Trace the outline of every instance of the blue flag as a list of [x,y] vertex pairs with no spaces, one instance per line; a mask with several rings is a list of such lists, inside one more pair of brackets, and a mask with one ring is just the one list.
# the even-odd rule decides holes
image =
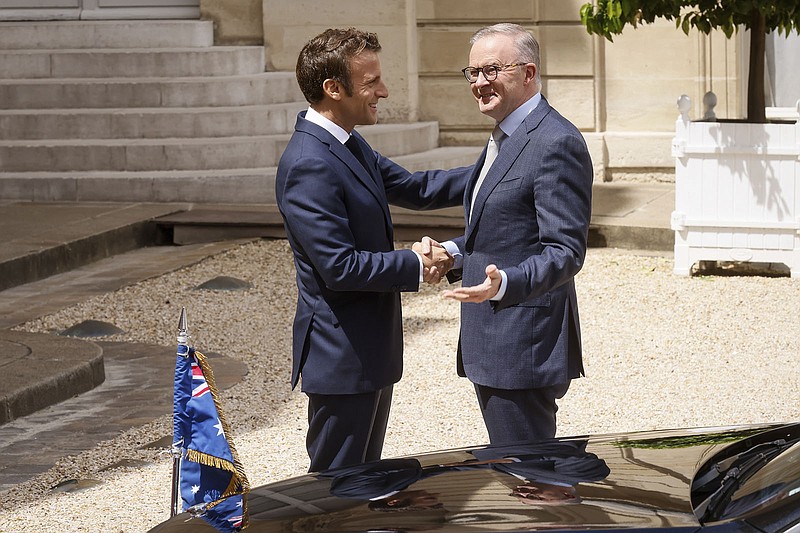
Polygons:
[[180,470],[180,495],[183,502],[183,510],[198,515],[220,531],[235,532],[246,527],[248,521],[246,495],[249,491],[249,484],[230,436],[230,430],[221,410],[211,368],[203,354],[180,344],[175,371],[173,420],[174,426],[173,447],[180,448],[182,455]]

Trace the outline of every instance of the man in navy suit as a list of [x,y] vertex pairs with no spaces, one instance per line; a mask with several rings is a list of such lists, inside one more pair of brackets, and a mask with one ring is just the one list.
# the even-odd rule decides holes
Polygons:
[[463,286],[443,294],[462,303],[458,360],[459,374],[472,380],[492,445],[552,438],[556,430],[556,400],[564,396],[572,379],[583,374],[579,320],[574,277],[584,264],[591,210],[592,165],[584,139],[579,131],[541,96],[539,45],[530,33],[516,24],[500,24],[481,29],[472,36],[468,67],[463,70],[481,112],[496,121],[490,145],[478,161],[466,189],[464,198],[466,234],[445,244],[456,257],[456,265],[448,276],[452,282],[461,277]]
[[389,94],[381,75],[378,36],[351,28],[347,30],[331,29],[310,40],[301,51],[297,64],[297,80],[311,107],[298,115],[295,131],[279,163],[275,192],[293,254],[297,273],[298,299],[293,331],[293,389],[303,375],[301,390],[309,396],[307,445],[311,472],[380,459],[394,384],[401,378],[403,342],[400,291],[417,291],[421,280],[435,283],[452,264],[452,257],[440,248],[431,257],[410,249],[394,250],[389,203],[408,208],[429,209],[460,205],[471,167],[442,171],[410,173],[373,150],[353,127],[377,122],[378,101]]

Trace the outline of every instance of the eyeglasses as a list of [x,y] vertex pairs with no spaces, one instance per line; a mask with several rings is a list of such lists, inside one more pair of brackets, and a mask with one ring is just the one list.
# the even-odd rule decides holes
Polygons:
[[492,81],[496,80],[499,72],[509,68],[527,65],[527,63],[514,63],[516,64],[498,65],[489,65],[482,67],[467,67],[461,70],[468,82],[475,83],[478,79],[479,74],[482,73],[484,77],[487,81]]

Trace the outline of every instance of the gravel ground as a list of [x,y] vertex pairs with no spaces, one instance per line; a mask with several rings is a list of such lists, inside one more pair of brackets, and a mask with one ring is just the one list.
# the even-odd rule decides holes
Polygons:
[[[800,280],[756,275],[674,276],[670,257],[606,249],[590,249],[584,270],[577,277],[587,377],[575,381],[560,405],[558,434],[565,435],[675,427],[800,420]],[[222,400],[243,465],[253,486],[304,473],[308,463],[304,448],[305,396],[289,390],[290,358],[290,329],[296,295],[290,249],[285,240],[253,242],[185,269],[108,294],[24,325],[21,330],[44,332],[60,330],[88,318],[108,321],[131,333],[109,339],[174,345],[179,307],[186,306],[193,343],[201,350],[216,351],[246,362],[250,370],[243,382],[222,393]],[[168,517],[171,462],[167,456],[136,450],[139,446],[171,433],[171,416],[128,432],[77,457],[66,458],[52,470],[4,494],[0,506],[0,532],[32,531],[43,532],[83,531],[142,532]],[[458,334],[458,304],[440,298],[444,285],[403,295],[406,338],[406,369],[397,387],[384,453],[387,457],[487,441],[470,382],[455,376],[454,352]],[[255,287],[245,292],[191,291],[192,287],[221,274],[249,281]],[[78,476],[102,481],[101,485],[76,492],[48,493],[46,488]],[[143,461],[141,466],[98,471],[122,459]]]

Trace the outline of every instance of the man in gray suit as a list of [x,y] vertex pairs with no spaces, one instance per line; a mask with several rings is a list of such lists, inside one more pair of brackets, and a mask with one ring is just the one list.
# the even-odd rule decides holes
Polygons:
[[473,382],[492,445],[552,438],[556,431],[556,400],[564,396],[572,379],[583,375],[578,309],[574,279],[584,263],[591,210],[592,166],[586,144],[579,130],[550,106],[541,93],[539,45],[529,32],[516,24],[499,24],[481,29],[472,36],[468,67],[463,70],[481,112],[497,122],[490,143],[476,164],[464,195],[466,234],[443,244],[456,258],[456,268],[448,276],[451,282],[461,277],[462,287],[444,292],[444,296],[462,302],[458,371]]

